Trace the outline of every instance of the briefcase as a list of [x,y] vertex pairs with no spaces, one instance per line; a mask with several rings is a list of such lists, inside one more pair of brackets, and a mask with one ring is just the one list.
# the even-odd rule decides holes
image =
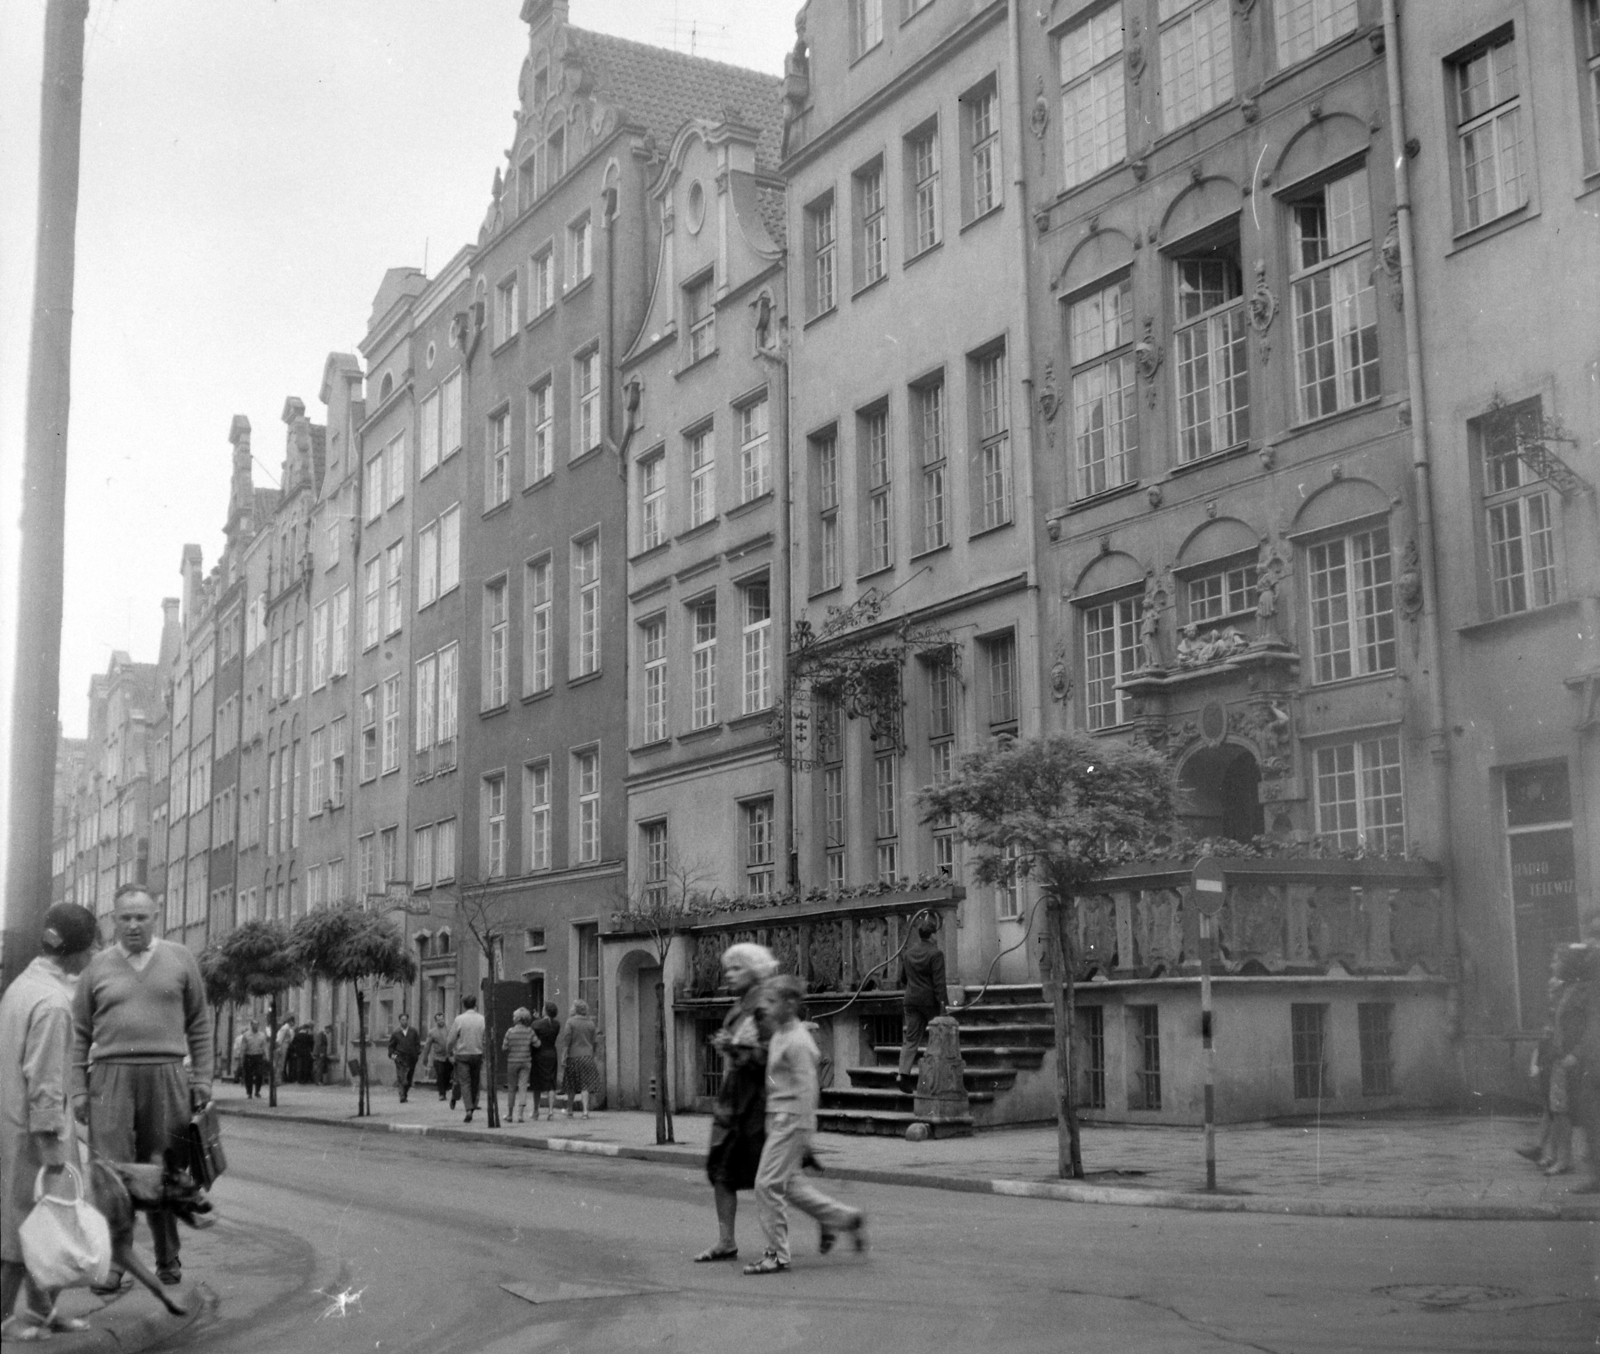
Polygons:
[[209,1191],[217,1178],[227,1169],[227,1161],[221,1138],[219,1114],[212,1103],[192,1115],[188,1130],[191,1166],[191,1171],[198,1185]]

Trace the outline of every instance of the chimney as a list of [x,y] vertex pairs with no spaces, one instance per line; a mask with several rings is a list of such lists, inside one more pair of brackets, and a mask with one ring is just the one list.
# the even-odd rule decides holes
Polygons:
[[252,472],[251,427],[248,417],[235,414],[230,427],[229,439],[233,449],[229,509],[225,532],[229,544],[233,545],[253,535],[253,483]]
[[180,602],[178,598],[169,597],[162,600],[163,624],[159,648],[158,663],[163,672],[171,668],[181,647]]

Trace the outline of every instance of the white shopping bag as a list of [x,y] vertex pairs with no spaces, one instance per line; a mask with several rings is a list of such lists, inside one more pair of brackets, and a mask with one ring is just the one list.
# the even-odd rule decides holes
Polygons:
[[106,1283],[111,1265],[111,1242],[106,1218],[85,1199],[82,1177],[75,1166],[67,1165],[62,1174],[72,1180],[75,1197],[68,1198],[46,1193],[45,1174],[41,1169],[34,1186],[34,1207],[18,1229],[26,1268],[36,1284],[47,1289]]

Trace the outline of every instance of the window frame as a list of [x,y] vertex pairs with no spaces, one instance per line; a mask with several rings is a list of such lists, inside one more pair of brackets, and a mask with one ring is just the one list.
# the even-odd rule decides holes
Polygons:
[[573,602],[572,677],[584,677],[600,672],[603,658],[602,625],[603,600],[602,591],[603,564],[600,529],[594,528],[571,541]]
[[[1131,719],[1130,700],[1119,685],[1139,669],[1139,627],[1141,592],[1125,590],[1082,599],[1077,604],[1083,659],[1083,698],[1086,730],[1097,732],[1124,727]],[[1105,651],[1094,644],[1094,635],[1112,635],[1112,647]],[[1097,672],[1091,665],[1098,661],[1103,664],[1108,657],[1111,665]],[[1109,625],[1095,619],[1109,611]],[[1104,687],[1110,695],[1096,695],[1099,687]]]
[[[1237,96],[1237,66],[1233,50],[1233,18],[1231,0],[1158,0],[1158,78],[1161,110],[1160,135],[1169,134],[1191,125],[1215,109],[1230,105]],[[1201,74],[1206,55],[1200,52],[1198,30],[1203,17],[1209,28],[1202,37],[1214,43],[1219,31],[1223,42],[1210,48],[1211,71],[1208,77]],[[1195,82],[1191,93],[1168,94],[1186,78]],[[1178,68],[1179,56],[1187,56],[1193,62],[1186,71]],[[1225,56],[1225,62],[1216,60],[1219,52]]]
[[902,138],[902,159],[905,203],[905,265],[938,246],[943,240],[942,159],[938,119],[936,114]]
[[[1101,278],[1063,299],[1073,432],[1073,498],[1082,502],[1138,482],[1140,440],[1139,387],[1135,358],[1132,278],[1126,270]],[[1105,300],[1115,290],[1116,312],[1109,339]],[[1097,346],[1091,351],[1080,351],[1079,338],[1087,338],[1093,330]],[[1085,446],[1092,448],[1096,435],[1102,442],[1099,456],[1086,459]],[[1102,405],[1095,419],[1087,418],[1084,411]],[[1108,421],[1106,411],[1115,407],[1121,416]],[[1098,320],[1090,325],[1090,306],[1097,307]],[[1114,376],[1117,382],[1114,390],[1109,383]]]
[[838,304],[838,225],[837,201],[831,189],[804,208],[805,232],[804,242],[807,253],[806,284],[808,320],[818,318],[835,310]]
[[[1177,462],[1185,466],[1248,444],[1250,433],[1250,321],[1245,291],[1240,242],[1236,224],[1230,230],[1215,231],[1170,250],[1166,262],[1171,283],[1172,329],[1172,373]],[[1221,270],[1220,299],[1208,305],[1207,271],[1215,265]],[[1186,284],[1186,269],[1193,269],[1200,285]],[[1186,303],[1192,299],[1199,305],[1186,313]],[[1231,402],[1223,411],[1223,396]],[[1219,365],[1227,369],[1218,376]]]
[[639,552],[649,551],[667,542],[666,464],[665,447],[662,443],[638,459],[640,516],[639,531]]
[[594,341],[576,354],[573,359],[574,416],[572,420],[573,444],[571,458],[576,459],[604,445],[603,403],[599,343]]
[[[1534,157],[1526,151],[1531,130],[1523,115],[1526,108],[1522,61],[1514,23],[1507,23],[1447,57],[1452,150],[1451,155],[1458,234],[1469,233],[1498,222],[1530,206]],[[1468,144],[1484,131],[1490,131],[1490,154],[1475,164],[1493,163],[1493,208],[1486,214],[1480,214],[1477,204],[1486,194],[1472,192]],[[1484,60],[1491,102],[1482,107],[1468,111],[1468,71]],[[1500,129],[1508,119],[1514,130],[1510,154],[1516,169],[1509,180],[1502,171],[1507,148]],[[1507,69],[1513,87],[1508,94],[1498,88],[1504,77],[1493,54],[1510,48]]]
[[856,411],[857,459],[865,507],[862,517],[864,577],[892,568],[896,561],[893,499],[893,455],[887,399],[881,399]]
[[684,433],[685,463],[689,473],[690,531],[717,519],[716,451],[714,423],[708,420]]
[[480,712],[486,713],[505,707],[508,702],[509,582],[507,574],[503,573],[484,581],[482,597],[482,671],[480,683]]
[[713,592],[695,598],[686,603],[690,616],[688,637],[690,641],[691,665],[691,730],[697,730],[714,727],[718,724],[717,661],[718,627],[717,598]]
[[685,368],[715,355],[717,349],[716,318],[716,288],[714,267],[707,267],[684,283],[682,287],[683,313],[683,330],[686,346]]
[[552,768],[550,758],[544,757],[524,764],[522,793],[524,828],[523,854],[524,874],[553,869],[552,838]]
[[[602,791],[600,749],[597,744],[573,751],[573,791],[576,810],[574,817],[576,840],[575,862],[580,865],[598,863],[601,857],[601,827],[600,816]],[[592,770],[592,782],[588,779]]]
[[1002,121],[997,74],[991,73],[960,95],[963,160],[963,224],[971,224],[1001,210],[1005,203]]
[[[1312,789],[1312,806],[1316,837],[1331,842],[1339,850],[1361,850],[1403,855],[1407,849],[1405,749],[1400,729],[1366,732],[1343,738],[1322,739],[1308,748]],[[1347,825],[1336,818],[1332,827],[1327,826],[1329,812],[1339,813],[1347,807],[1351,820]],[[1337,754],[1349,751],[1348,767],[1340,763]]]
[[554,627],[553,556],[547,552],[526,562],[524,567],[523,697],[529,697],[551,690],[553,685],[553,649]]
[[887,279],[889,271],[888,233],[889,225],[884,157],[880,152],[852,172],[854,291],[858,293]]
[[978,535],[1011,524],[1014,518],[1010,428],[1010,373],[1006,343],[1001,339],[968,355],[969,413],[972,423],[974,491],[970,507],[972,535]]
[[951,543],[949,503],[948,403],[944,369],[940,368],[912,385],[908,391],[913,434],[916,440],[920,517],[920,553],[941,549]]
[[742,582],[738,586],[741,618],[741,670],[742,714],[750,715],[771,709],[774,697],[773,666],[773,610],[770,580],[763,576]]
[[[760,395],[736,405],[740,444],[740,503],[749,503],[772,492],[770,410],[767,396],[764,390]],[[754,423],[759,423],[759,428],[752,429]]]
[[640,703],[640,737],[642,746],[665,741],[669,737],[668,635],[666,612],[660,611],[636,621],[636,629],[642,687]]
[[1062,133],[1062,187],[1075,188],[1127,160],[1127,106],[1122,9],[1123,0],[1114,1],[1078,18],[1057,34],[1057,75]]
[[486,416],[485,459],[485,511],[491,511],[509,501],[511,488],[510,468],[512,419],[509,403],[503,403]]
[[[1318,686],[1398,672],[1399,630],[1395,594],[1394,549],[1387,515],[1340,525],[1301,543],[1306,575],[1307,627],[1311,638],[1311,685]],[[1318,593],[1318,579],[1343,569],[1345,577],[1343,592]],[[1374,542],[1381,532],[1384,547],[1381,557],[1369,543],[1372,554],[1353,560],[1352,544],[1359,541]],[[1359,563],[1373,565],[1370,580],[1352,587],[1350,576]],[[1364,604],[1372,609],[1360,613],[1352,603],[1358,590],[1371,595]],[[1343,559],[1334,562],[1331,547],[1339,545]],[[1342,607],[1321,605],[1338,597],[1344,598]],[[1344,645],[1322,639],[1325,633],[1335,642],[1343,631]],[[1341,671],[1340,655],[1347,657],[1347,671]]]
[[550,477],[554,470],[553,456],[554,416],[553,381],[551,375],[547,373],[528,386],[526,412],[526,455],[525,472],[527,485],[532,486]]

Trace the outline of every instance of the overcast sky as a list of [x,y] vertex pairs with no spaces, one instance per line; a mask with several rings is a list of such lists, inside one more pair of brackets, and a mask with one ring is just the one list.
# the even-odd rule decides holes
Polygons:
[[[517,75],[528,44],[518,0],[92,0],[87,43],[75,306],[61,718],[69,736],[84,733],[88,682],[118,648],[145,662],[157,657],[162,597],[178,595],[181,546],[200,543],[208,569],[220,551],[230,465],[227,432],[235,413],[251,419],[258,484],[275,483],[282,452],[284,398],[298,394],[316,419],[322,363],[329,350],[354,351],[386,267],[440,266],[475,235],[513,130]],[[14,631],[15,535],[31,291],[44,0],[0,0],[0,616],[0,697],[9,696]],[[780,74],[799,0],[571,0],[572,23]]]

